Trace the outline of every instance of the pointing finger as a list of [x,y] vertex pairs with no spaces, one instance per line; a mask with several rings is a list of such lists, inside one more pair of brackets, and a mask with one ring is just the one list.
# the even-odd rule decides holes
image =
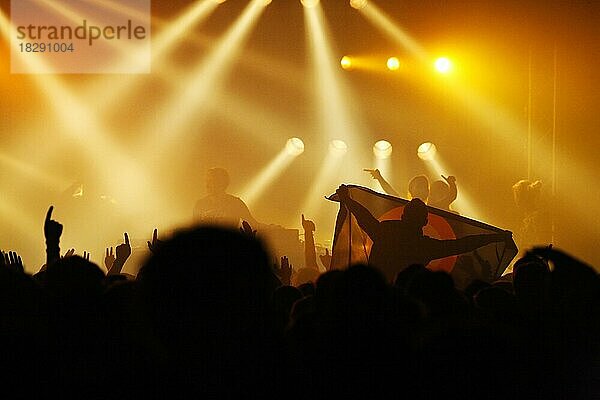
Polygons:
[[53,210],[54,207],[52,206],[50,206],[47,212],[45,220],[48,221],[52,220],[51,219],[51,217]]

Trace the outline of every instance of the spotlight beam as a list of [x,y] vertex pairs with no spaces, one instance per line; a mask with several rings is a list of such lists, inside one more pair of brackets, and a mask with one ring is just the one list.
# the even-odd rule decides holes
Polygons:
[[346,132],[352,137],[362,137],[355,132],[357,124],[351,118],[344,101],[342,85],[342,77],[338,75],[338,67],[332,62],[334,58],[330,43],[326,40],[329,36],[320,4],[313,7],[304,7],[305,21],[308,27],[307,32],[309,45],[312,57],[313,69],[315,76],[315,85],[317,92],[317,99],[319,103],[320,122],[321,126],[320,130],[331,139],[341,132]]
[[30,164],[4,154],[0,152],[0,164],[3,169],[9,169],[20,176],[25,178],[29,181],[34,181],[39,184],[52,190],[57,192],[62,190],[69,185],[70,181],[65,178],[60,177],[47,173],[40,169],[36,168]]
[[249,206],[254,204],[271,184],[287,169],[296,158],[296,156],[291,155],[285,147],[277,155],[247,186],[242,192],[242,197]]
[[[203,0],[191,4],[177,17],[173,21],[160,23],[163,29],[153,35],[150,61],[153,69],[160,70],[162,62],[173,48],[192,30],[207,19],[212,13],[217,8],[218,4],[212,0]],[[112,104],[114,99],[120,97],[125,93],[132,90],[144,80],[140,77],[128,77],[119,85],[109,84],[110,89],[106,90],[108,79],[99,80],[97,84],[86,91],[93,94],[94,102],[100,110],[104,110],[107,106]],[[134,9],[128,8],[109,0],[101,2],[101,4],[111,9],[118,10],[130,16],[139,18],[139,11]],[[138,57],[130,56],[129,58],[134,60]]]
[[363,7],[358,9],[374,26],[382,31],[418,58],[421,62],[428,63],[430,58],[425,49],[412,37],[395,23],[381,10],[371,2],[367,2]]
[[[46,97],[49,104],[62,125],[56,129],[66,132],[68,136],[78,142],[80,150],[88,157],[102,182],[107,187],[114,186],[115,178],[114,170],[119,169],[136,182],[138,188],[142,186],[145,180],[142,170],[133,160],[131,154],[124,154],[116,143],[111,140],[107,129],[103,128],[96,115],[78,98],[71,93],[54,74],[29,74]],[[10,38],[16,35],[16,31],[2,10],[0,10],[0,33],[13,45]],[[141,193],[129,184],[124,183],[125,187],[121,187],[122,194],[127,195],[131,200],[148,197],[149,193]],[[36,69],[42,67],[47,68],[39,58],[23,58],[29,65]],[[131,210],[137,209],[134,204],[129,204]],[[105,156],[111,154],[110,160]]]
[[301,210],[303,214],[317,216],[320,210],[326,201],[323,197],[330,194],[337,189],[337,179],[342,165],[343,157],[338,155],[327,154],[324,159],[318,172],[311,185],[311,189],[307,194],[305,198]]
[[210,101],[209,96],[213,95],[215,90],[220,87],[221,82],[231,69],[232,60],[247,37],[251,29],[258,21],[259,17],[265,8],[263,0],[252,0],[235,23],[228,31],[217,46],[205,61],[201,63],[186,81],[186,84],[182,92],[177,91],[161,113],[160,122],[158,128],[153,125],[149,126],[146,131],[156,131],[165,143],[182,135],[192,116],[196,116],[206,109]]

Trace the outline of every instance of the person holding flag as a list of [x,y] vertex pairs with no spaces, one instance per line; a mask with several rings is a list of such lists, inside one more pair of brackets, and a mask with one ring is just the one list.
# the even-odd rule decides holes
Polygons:
[[406,203],[400,220],[387,220],[381,221],[372,215],[367,208],[350,197],[348,186],[340,185],[336,192],[339,202],[346,207],[355,218],[359,226],[369,237],[373,242],[368,259],[368,264],[380,270],[390,282],[394,281],[397,274],[412,264],[420,264],[425,266],[434,260],[470,252],[491,243],[504,242],[508,244],[513,243],[511,231],[503,231],[495,233],[468,235],[457,239],[450,239],[442,240],[423,235],[423,229],[428,223],[428,208],[422,200],[415,198]]

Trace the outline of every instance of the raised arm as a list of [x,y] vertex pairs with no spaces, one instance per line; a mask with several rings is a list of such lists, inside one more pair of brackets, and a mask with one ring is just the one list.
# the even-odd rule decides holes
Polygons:
[[504,231],[504,233],[471,235],[459,239],[449,240],[434,240],[435,245],[432,246],[431,253],[434,259],[457,255],[470,252],[491,243],[510,241],[512,233],[509,231]]
[[363,206],[361,204],[350,198],[347,185],[340,185],[336,192],[341,203],[345,205],[356,218],[359,225],[369,236],[373,240],[377,235],[379,230],[380,222]]
[[124,265],[126,261],[129,257],[131,255],[132,251],[128,235],[125,231],[124,236],[124,243],[118,245],[115,250],[116,256],[110,268],[107,272],[107,275],[113,275],[120,274]]
[[318,269],[314,238],[313,233],[316,229],[314,222],[310,220],[306,220],[302,213],[302,225],[304,232],[305,241],[304,244],[305,267],[319,270]]
[[388,194],[398,197],[400,196],[399,194],[380,173],[379,169],[364,169],[364,171],[369,172],[373,178],[379,182],[384,191]]
[[53,210],[53,206],[50,206],[48,210],[45,218],[44,227],[44,233],[46,244],[46,264],[48,267],[60,259],[60,238],[63,230],[63,226],[58,222],[51,219]]
[[456,177],[452,176],[448,176],[448,177],[441,175],[441,176],[447,183],[449,187],[449,192],[447,200],[447,204],[449,205],[456,200],[457,196],[457,192]]

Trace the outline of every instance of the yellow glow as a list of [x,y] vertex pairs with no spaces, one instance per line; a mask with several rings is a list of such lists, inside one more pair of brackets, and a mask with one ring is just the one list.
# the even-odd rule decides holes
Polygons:
[[445,57],[441,57],[437,59],[436,60],[434,64],[436,70],[441,73],[444,74],[451,72],[453,66],[451,61],[447,58]]
[[335,139],[330,142],[329,147],[329,151],[331,155],[336,156],[341,156],[347,153],[348,147],[346,143],[343,140]]
[[373,25],[391,37],[392,39],[405,48],[412,54],[416,56],[421,62],[426,62],[429,58],[426,52],[419,43],[395,23],[382,11],[372,3],[368,3],[359,10]]
[[390,157],[392,153],[392,148],[393,150],[391,143],[385,140],[380,140],[375,143],[373,147],[373,152],[375,156],[379,159],[386,159]]
[[233,60],[246,39],[252,27],[257,23],[260,16],[265,9],[263,5],[263,0],[252,0],[234,24],[225,34],[213,50],[194,70],[187,79],[182,80],[186,83],[183,88],[175,89],[170,101],[164,106],[159,119],[159,126],[155,126],[154,120],[145,131],[155,132],[166,141],[174,140],[183,134],[191,117],[203,116],[211,102],[209,98],[220,88],[220,84],[231,70],[233,65]]
[[[309,215],[317,221],[322,208],[330,204],[324,197],[329,195],[334,192],[340,183],[338,178],[344,157],[327,155],[324,159],[317,174],[312,180],[309,190],[304,200],[300,212]],[[336,207],[330,207],[333,212],[337,211]]]
[[307,27],[307,38],[313,65],[314,85],[316,92],[319,117],[318,121],[320,125],[319,130],[324,138],[334,139],[338,132],[344,132],[345,137],[352,139],[354,143],[365,137],[365,133],[360,131],[361,123],[354,115],[349,112],[347,102],[353,97],[344,83],[343,74],[339,69],[335,62],[334,52],[329,41],[330,35],[320,6],[313,8],[304,8],[304,14]]
[[301,139],[297,138],[294,137],[289,139],[286,144],[286,149],[289,155],[294,156],[301,155],[304,151],[305,146],[303,141]]
[[[374,154],[374,162],[375,168],[379,170],[383,177],[389,182],[393,182],[394,180],[393,171],[391,167],[391,157],[381,158]],[[373,190],[380,191],[382,190],[381,185],[374,179],[370,179],[371,187]]]
[[[473,219],[483,220],[483,216],[477,208],[468,193],[468,189],[458,185],[457,198],[451,205],[451,209],[458,211],[460,214]],[[425,166],[430,172],[433,178],[432,181],[442,179],[442,175],[447,177],[452,174],[451,169],[448,168],[438,155],[435,159],[427,160],[425,162]]]
[[400,62],[398,58],[394,57],[390,57],[387,61],[387,68],[392,71],[395,71],[399,69],[400,67]]
[[290,138],[285,146],[268,165],[264,167],[262,171],[253,179],[249,182],[247,186],[242,192],[242,197],[249,206],[253,205],[258,198],[262,195],[269,185],[279,177],[298,155],[304,151],[304,144],[299,138]]
[[350,0],[350,6],[356,9],[363,9],[367,4],[367,0]]
[[39,168],[34,167],[30,162],[22,161],[2,153],[0,153],[0,165],[2,166],[2,170],[10,170],[15,174],[28,179],[26,180],[32,180],[43,186],[47,187],[52,190],[57,192],[62,190],[69,185],[70,180],[66,178],[53,175]]
[[[73,140],[80,143],[78,150],[90,160],[101,184],[115,188],[115,192],[120,192],[129,202],[124,202],[128,212],[139,208],[137,204],[140,198],[146,198],[150,195],[146,191],[146,178],[142,169],[136,163],[130,152],[126,154],[111,140],[107,130],[103,125],[96,114],[82,101],[65,87],[63,83],[55,74],[30,74],[42,93],[47,96],[48,103],[61,124],[61,132],[65,133]],[[16,31],[1,9],[0,12],[0,31],[8,41],[11,36],[16,36]],[[24,59],[36,69],[40,69],[43,60],[29,57]],[[119,175],[125,172],[126,178],[115,179],[115,170],[119,170]],[[108,153],[111,157],[105,157]],[[42,67],[47,69],[48,65]],[[135,182],[134,186],[130,182]]]
[[318,3],[319,5],[320,0],[300,0],[302,5],[305,7],[310,8],[315,7]]
[[[162,29],[153,34],[151,44],[151,55],[150,60],[153,70],[160,70],[167,58],[167,54],[189,35],[190,31],[208,18],[217,7],[215,0],[203,0],[191,4],[178,16],[172,21],[162,23]],[[97,80],[97,84],[88,89],[93,101],[98,109],[102,111],[108,106],[114,105],[114,99],[118,98],[127,92],[132,90],[145,79],[145,75],[132,75],[121,80],[115,85],[115,77]],[[122,4],[107,0],[103,0],[102,5],[106,7],[133,17],[140,13],[135,9],[123,8]],[[123,63],[131,63],[131,60],[135,60],[135,54],[131,54]]]
[[342,68],[347,70],[352,68],[352,59],[348,56],[343,56],[340,62]]
[[434,160],[437,152],[437,148],[436,148],[435,144],[434,144],[430,142],[425,142],[418,147],[417,152],[418,157],[423,160],[428,161]]

